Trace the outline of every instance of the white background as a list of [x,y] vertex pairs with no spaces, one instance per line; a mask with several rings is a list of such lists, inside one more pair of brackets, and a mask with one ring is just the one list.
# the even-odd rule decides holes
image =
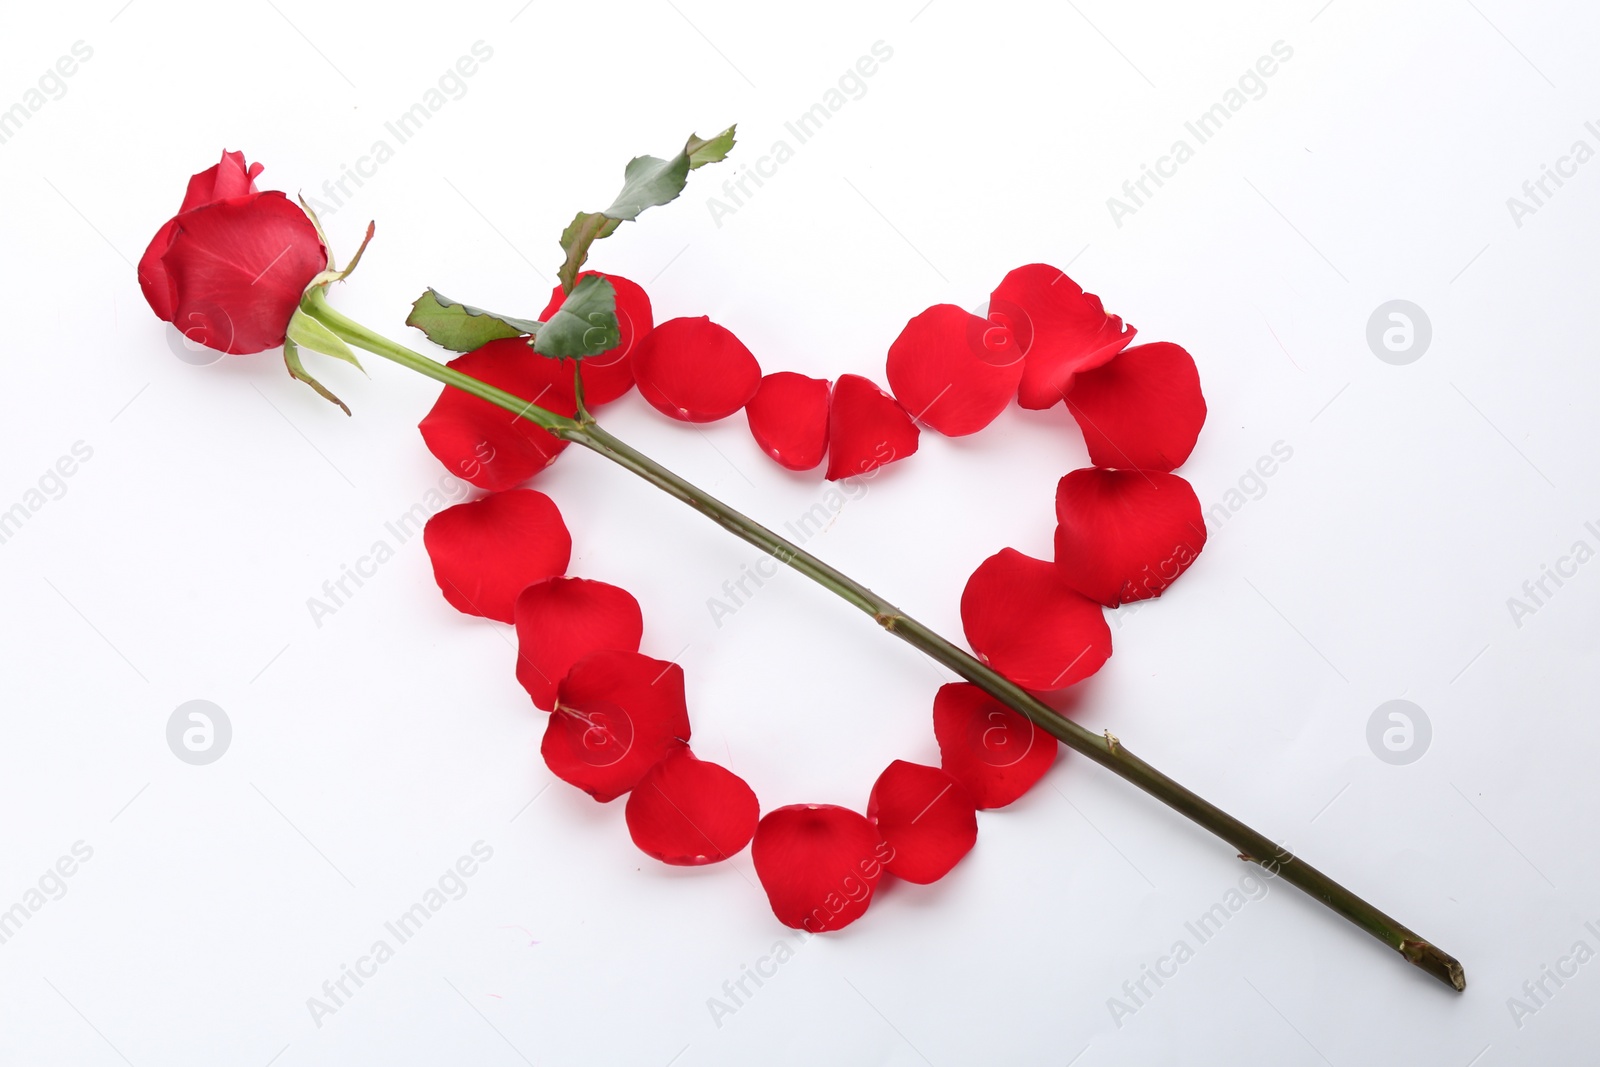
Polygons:
[[[1520,1019],[1507,1004],[1600,921],[1595,771],[1600,563],[1584,566],[1518,626],[1506,603],[1600,521],[1594,418],[1599,162],[1586,165],[1518,227],[1505,203],[1599,119],[1595,14],[1583,5],[1490,0],[1177,3],[812,3],[787,10],[706,0],[363,5],[99,0],[12,10],[0,46],[0,109],[82,40],[94,54],[0,151],[7,303],[0,510],[12,506],[79,440],[94,454],[0,551],[6,733],[0,749],[0,909],[17,901],[79,840],[94,854],[0,951],[0,1062],[23,1064],[1070,1064],[1521,1064],[1591,1059],[1600,963],[1591,962]],[[936,887],[891,886],[849,931],[805,944],[729,1016],[709,1004],[789,934],[770,915],[746,854],[711,870],[666,870],[632,849],[621,814],[553,780],[536,753],[543,721],[514,681],[508,630],[449,610],[414,539],[319,629],[306,604],[441,477],[414,429],[436,388],[373,357],[370,378],[311,355],[353,420],[287,378],[277,353],[185,365],[139,296],[132,265],[196,172],[233,147],[268,165],[261,184],[318,197],[481,39],[494,57],[325,222],[345,256],[370,217],[379,237],[336,304],[393,336],[422,286],[528,315],[543,308],[564,222],[610,201],[626,159],[740,122],[738,159],[751,164],[880,40],[894,56],[755,196],[717,226],[704,200],[737,164],[697,172],[685,198],[603,243],[593,264],[647,284],[659,318],[710,313],[775,369],[882,377],[885,348],[909,316],[937,301],[977,307],[1008,268],[1040,259],[1064,267],[1150,339],[1182,342],[1198,359],[1211,416],[1185,475],[1210,507],[1282,441],[1294,454],[1213,529],[1201,561],[1165,598],[1115,619],[1116,655],[1075,697],[1073,711],[1459,955],[1471,985],[1456,996],[1285,885],[1250,903],[1130,1017],[1107,1005],[1247,871],[1225,846],[1071,753],[1013,808],[983,815],[976,851]],[[936,760],[928,708],[942,673],[795,575],[774,581],[719,629],[705,604],[756,555],[678,504],[576,450],[537,480],[560,504],[576,539],[572,572],[625,585],[643,602],[646,652],[684,664],[697,748],[747,777],[767,808],[803,800],[860,805],[889,759]],[[810,547],[952,636],[964,577],[1001,546],[1049,554],[1054,481],[1087,458],[1060,408],[1007,415],[975,439],[938,439],[873,482]],[[818,475],[788,476],[760,455],[739,416],[700,432],[659,418],[635,394],[605,412],[613,431],[777,527],[824,498]],[[429,925],[319,1027],[307,1002],[480,839],[494,855]],[[1105,205],[1280,40],[1294,56],[1147,204],[1117,225]],[[226,709],[234,739],[218,763],[190,767],[167,749],[168,716],[197,697]],[[1424,308],[1434,340],[1416,363],[1390,366],[1367,347],[1367,318],[1391,298]],[[1367,746],[1368,717],[1397,697],[1423,708],[1434,733],[1423,759],[1391,766]]]

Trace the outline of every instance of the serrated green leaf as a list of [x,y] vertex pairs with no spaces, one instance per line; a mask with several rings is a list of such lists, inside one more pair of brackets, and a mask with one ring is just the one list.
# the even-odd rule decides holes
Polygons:
[[578,273],[587,257],[589,247],[594,241],[610,235],[620,224],[620,220],[612,219],[599,212],[580,212],[562,233],[561,244],[566,256],[558,272],[559,281],[565,293],[572,291]]
[[686,184],[690,166],[689,154],[685,150],[667,161],[650,156],[639,156],[630,161],[625,170],[625,184],[612,205],[600,213],[612,220],[633,221],[644,209],[669,203],[681,193]]
[[692,135],[681,152],[666,161],[649,155],[636,157],[626,166],[624,187],[610,207],[600,212],[580,212],[563,232],[560,240],[565,257],[558,273],[563,290],[571,293],[593,242],[612,234],[621,222],[635,220],[645,209],[666,204],[678,197],[686,185],[688,172],[705,164],[724,160],[735,143],[735,125],[708,139]]
[[415,301],[405,324],[419,329],[434,343],[453,351],[464,352],[471,351],[493,340],[536,334],[541,329],[538,322],[485,311],[450,299],[430,288]]
[[580,359],[610,350],[620,344],[620,329],[615,313],[615,291],[609,280],[596,274],[582,279],[564,301],[561,306],[540,329],[533,345],[535,352],[548,357]]
[[283,348],[286,366],[291,377],[308,385],[322,397],[340,408],[347,416],[351,416],[351,410],[345,403],[306,371],[300,359],[298,347],[292,339],[286,339]]
[[735,143],[736,124],[709,139],[701,139],[696,135],[691,137],[684,150],[690,160],[690,170],[697,169],[705,164],[723,161]]

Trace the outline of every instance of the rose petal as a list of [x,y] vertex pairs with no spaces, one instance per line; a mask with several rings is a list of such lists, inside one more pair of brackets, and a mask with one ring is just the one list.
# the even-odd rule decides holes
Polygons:
[[920,431],[910,417],[894,398],[885,393],[867,378],[845,373],[834,384],[830,409],[827,479],[831,481],[866,473],[916,452]]
[[[627,393],[634,383],[631,354],[635,347],[654,328],[651,302],[642,287],[622,276],[586,270],[578,275],[578,280],[591,276],[605,277],[613,284],[620,335],[619,344],[611,349],[579,361],[586,406],[594,408],[614,400]],[[564,295],[560,286],[555,286],[549,303],[540,316],[540,321],[546,321],[557,312],[564,301]],[[571,389],[571,372],[563,376],[569,393]]]
[[1059,482],[1057,493],[1056,565],[1069,585],[1107,607],[1157,596],[1195,561],[1207,538],[1199,502],[1189,484],[1179,476],[1163,472],[1086,468],[1071,472]]
[[970,793],[945,770],[896,760],[879,776],[871,792],[866,816],[893,852],[885,864],[890,873],[913,883],[929,884],[943,877],[973,848],[977,835],[976,809]]
[[933,718],[943,769],[967,789],[978,809],[1004,807],[1021,797],[1051,768],[1057,753],[1057,740],[1026,718],[969,683],[952,683],[942,686],[935,696]]
[[634,788],[651,768],[690,740],[690,725],[684,697],[683,671],[676,665],[633,652],[606,650],[592,653],[576,663],[559,685],[556,711],[551,714],[540,750],[549,769],[563,780],[591,794],[598,802],[606,803]]
[[831,386],[828,382],[791,372],[775,372],[762,378],[758,391],[746,406],[745,411],[752,435],[764,452],[786,469],[798,471],[810,470],[820,463],[827,449]]
[[[528,420],[452,387],[447,387],[418,426],[426,445],[448,470],[483,490],[497,491],[516,487],[549,465],[569,443],[555,437]],[[576,410],[571,398],[570,365],[535,354],[523,338],[498,339],[450,361],[449,366],[556,414],[572,417]]]
[[693,423],[713,422],[736,413],[757,394],[762,374],[757,360],[732,332],[703,316],[695,318],[676,318],[660,324],[635,347],[632,357],[633,370],[641,395],[658,410],[672,418]]
[[424,543],[432,561],[435,578],[446,600],[460,612],[511,623],[518,595],[530,584],[564,572],[570,559],[571,537],[554,502],[539,491],[523,489],[507,491],[453,506],[433,516],[424,527]]
[[637,651],[642,637],[642,614],[637,600],[625,590],[602,582],[581,578],[553,577],[527,586],[516,599],[513,613],[518,639],[517,677],[539,709],[553,710],[558,684],[576,662],[596,650]]
[[231,152],[224,150],[218,164],[193,175],[188,182],[179,214],[222,199],[252,195],[256,192],[254,180],[265,169],[261,163],[248,164],[242,152]]
[[841,929],[866,913],[889,850],[869,821],[857,812],[833,805],[790,805],[773,810],[760,820],[751,849],[754,866],[776,917],[786,926],[815,933]]
[[931,307],[909,321],[888,351],[887,377],[896,398],[915,419],[948,436],[964,436],[984,428],[1004,410],[1017,388],[1025,366],[1020,347],[1013,342],[1008,328],[988,322],[954,305],[944,304]]
[[1086,293],[1059,269],[1043,264],[1032,264],[1010,271],[991,295],[990,317],[1010,322],[1013,332],[1025,338],[1025,365],[1018,391],[1018,403],[1027,409],[1045,409],[1061,401],[1071,387],[1075,374],[1104,364],[1130,343],[1137,331],[1124,325],[1119,317],[1106,313],[1098,297]]
[[218,201],[178,215],[158,259],[170,286],[164,293],[158,274],[140,278],[156,314],[166,311],[166,295],[172,296],[172,322],[192,341],[229,354],[253,353],[282,345],[290,319],[311,279],[327,267],[327,254],[309,217],[281,193],[275,191]]
[[[242,153],[225,151],[218,164],[190,177],[179,214],[223,198],[246,196],[255,193],[254,179],[264,169],[260,163],[247,165]],[[162,225],[141,258],[137,273],[143,293],[158,317],[164,321],[173,321],[177,299],[174,285],[161,260],[169,246],[178,223],[175,217]]]
[[698,760],[686,746],[674,750],[652,767],[632,790],[625,807],[625,817],[632,840],[645,853],[667,864],[687,866],[703,865],[727,859],[744,848],[755,833],[759,817],[759,803],[753,790],[737,775],[715,763]]
[[1192,451],[1205,420],[1207,408],[1201,390],[1198,372],[1191,355],[1175,343],[1159,342],[1129,348],[1098,369],[1079,374],[1067,398],[1068,407],[1081,428],[1091,460],[1098,466],[1170,471],[1184,463]]
[[137,275],[142,293],[153,311],[162,321],[171,322],[176,314],[177,298],[176,286],[162,261],[170,245],[177,228],[177,219],[173,218],[162,225],[142,256],[137,269]]
[[1065,688],[1097,672],[1111,654],[1111,635],[1100,604],[1074,590],[1051,561],[1035,559],[1008,547],[984,561],[971,576],[962,595],[960,609],[966,637],[978,658],[1020,686],[1039,692]]

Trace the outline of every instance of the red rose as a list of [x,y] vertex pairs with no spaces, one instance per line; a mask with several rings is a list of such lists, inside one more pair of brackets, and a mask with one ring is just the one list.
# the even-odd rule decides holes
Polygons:
[[189,340],[229,354],[253,353],[282,345],[289,323],[308,284],[330,264],[317,228],[304,211],[279,191],[257,192],[253,181],[262,169],[261,163],[247,165],[241,152],[225,152],[217,165],[192,177],[179,213],[160,228],[137,268],[142,292],[157,316],[175,325]]

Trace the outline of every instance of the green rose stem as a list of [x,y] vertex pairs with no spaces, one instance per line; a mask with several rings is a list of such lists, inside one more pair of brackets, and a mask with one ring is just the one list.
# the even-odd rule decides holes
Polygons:
[[806,576],[872,617],[880,626],[1024,716],[1063,743],[1170,806],[1237,849],[1239,857],[1292,884],[1400,953],[1406,960],[1460,992],[1466,985],[1461,963],[1413,931],[1243,823],[1187,789],[1133,754],[1112,733],[1096,734],[1066,718],[1028,692],[854,580],[669,471],[602,429],[581,406],[575,419],[557,415],[373,333],[330,307],[322,287],[314,287],[305,298],[302,308],[347,342],[484,400],[529,421],[561,439],[584,446],[637,475],[711,519],[715,523]]

